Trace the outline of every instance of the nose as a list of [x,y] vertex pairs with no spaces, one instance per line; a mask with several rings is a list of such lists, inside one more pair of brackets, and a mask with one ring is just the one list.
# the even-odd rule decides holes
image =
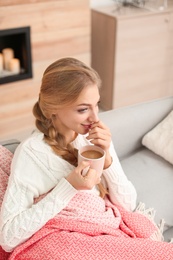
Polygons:
[[89,121],[91,122],[95,122],[99,121],[98,112],[98,108],[95,108],[91,110],[91,113],[89,117]]

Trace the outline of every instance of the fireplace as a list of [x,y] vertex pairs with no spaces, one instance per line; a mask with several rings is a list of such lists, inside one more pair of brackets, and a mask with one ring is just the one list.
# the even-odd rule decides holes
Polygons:
[[0,84],[3,84],[15,81],[22,80],[30,78],[32,78],[32,57],[31,52],[30,31],[30,27],[23,27],[19,28],[9,29],[4,30],[0,30]]

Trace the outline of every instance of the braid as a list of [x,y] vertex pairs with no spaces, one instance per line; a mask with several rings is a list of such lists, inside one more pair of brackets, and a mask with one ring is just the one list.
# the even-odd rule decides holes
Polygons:
[[33,108],[33,113],[36,119],[35,123],[37,128],[43,133],[45,134],[43,135],[47,135],[48,133],[49,126],[51,125],[51,120],[46,118],[43,114],[40,108],[39,103],[40,102],[36,102]]
[[44,137],[45,141],[50,145],[55,153],[63,158],[63,159],[67,161],[71,164],[75,166],[77,166],[77,150],[70,144],[67,145],[67,147],[65,147],[65,140],[64,136],[56,132],[55,128],[53,127],[51,127],[48,132],[52,134],[49,135]]
[[67,145],[67,149],[65,146],[65,140],[64,136],[57,132],[52,123],[52,120],[45,117],[42,112],[39,105],[39,101],[38,103],[37,101],[33,108],[33,113],[36,119],[35,124],[36,122],[36,126],[44,135],[44,139],[51,147],[56,154],[62,156],[62,158],[69,162],[70,163],[75,166],[77,166],[77,150],[70,144]]

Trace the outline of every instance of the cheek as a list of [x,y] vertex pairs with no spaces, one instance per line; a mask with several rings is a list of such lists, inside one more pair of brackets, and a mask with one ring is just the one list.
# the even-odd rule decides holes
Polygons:
[[89,113],[84,113],[78,116],[78,122],[81,123],[87,120],[89,115],[87,114]]
[[67,124],[73,126],[73,127],[76,126],[76,125],[81,123],[82,119],[79,115],[73,115],[75,114],[71,115],[70,114],[67,118],[66,116],[66,120],[65,118]]
[[81,113],[83,114],[77,113],[71,113],[73,114],[69,114],[68,117],[66,114],[66,122],[71,125],[76,125],[77,127],[77,124],[81,124],[87,120],[88,118],[88,113]]

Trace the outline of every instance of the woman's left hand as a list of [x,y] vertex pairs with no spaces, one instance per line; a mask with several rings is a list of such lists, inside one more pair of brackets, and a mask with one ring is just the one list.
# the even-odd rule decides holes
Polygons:
[[106,152],[105,161],[104,169],[109,167],[111,165],[112,159],[110,155],[109,151],[111,140],[111,134],[109,128],[104,125],[103,122],[99,121],[92,124],[87,137],[86,138],[93,144],[100,147]]

